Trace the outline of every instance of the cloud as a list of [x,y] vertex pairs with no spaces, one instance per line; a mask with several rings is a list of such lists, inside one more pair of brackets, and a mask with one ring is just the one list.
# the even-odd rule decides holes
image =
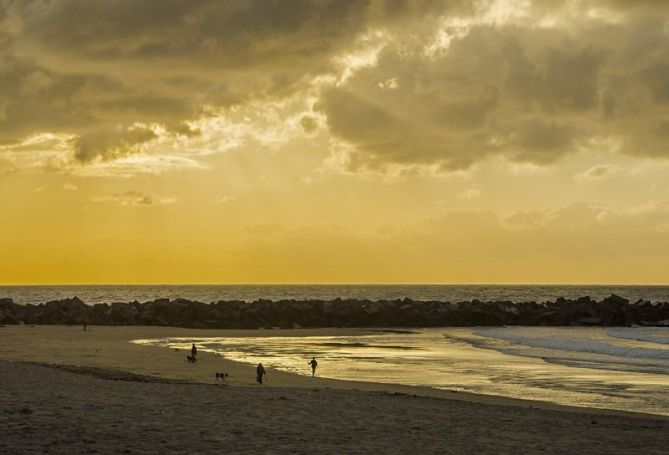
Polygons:
[[[581,202],[554,209],[519,211],[508,213],[497,211],[452,211],[423,223],[416,232],[423,232],[425,245],[433,244],[438,251],[440,245],[454,252],[459,251],[464,255],[478,251],[482,256],[489,255],[499,260],[512,259],[512,255],[521,261],[534,257],[547,261],[568,258],[575,260],[595,256],[599,257],[651,255],[669,246],[667,239],[662,237],[669,223],[669,204],[665,201],[655,201],[645,204],[625,207],[603,204]],[[468,234],[468,242],[462,242],[452,233],[464,229]]]
[[139,3],[131,0],[104,0],[94,3],[78,0],[59,0],[49,3],[31,2],[22,9],[23,32],[28,34],[28,42],[58,55],[88,62],[127,62],[131,67],[157,63],[168,64],[175,60],[189,64],[190,68],[166,67],[169,72],[175,73],[192,71],[191,67],[201,67],[218,71],[226,71],[268,63],[292,65],[313,58],[319,59],[343,43],[347,43],[364,23],[367,11],[366,2],[359,1],[343,2],[329,0],[285,2],[274,0],[232,0],[224,3],[208,0],[196,0],[186,3],[176,0],[151,0]]
[[122,193],[117,193],[111,196],[94,198],[91,201],[98,202],[108,202],[115,203],[122,206],[134,206],[141,207],[172,204],[172,203],[176,202],[176,198],[172,197],[161,197],[130,190]]
[[456,194],[456,197],[460,199],[469,200],[477,198],[482,194],[481,190],[477,188],[469,188],[467,189],[462,191]]
[[574,179],[578,181],[583,181],[587,182],[600,180],[612,175],[619,173],[622,169],[618,166],[613,164],[599,164],[592,167],[574,175]]
[[222,205],[228,204],[237,200],[236,196],[227,195],[226,196],[222,196],[212,201],[212,203]]
[[359,38],[373,29],[389,26],[407,16],[440,12],[466,2],[451,2],[447,6],[425,1],[407,3],[387,0],[302,0],[291,2],[276,0],[196,0],[185,2],[174,0],[103,0],[96,2],[81,0],[28,1],[18,2],[5,0],[0,7],[5,19],[0,18],[0,48],[3,118],[0,122],[0,133],[11,138],[51,129],[77,134],[110,122],[127,126],[136,122],[178,124],[200,117],[207,106],[230,107],[251,100],[281,97],[292,94],[310,84],[313,79],[334,70],[334,57],[346,53],[357,46]]
[[268,273],[277,280],[291,282],[299,278],[313,282],[397,282],[401,280],[420,283],[431,282],[452,283],[491,282],[578,283],[605,282],[612,280],[619,282],[662,282],[664,271],[669,264],[666,253],[669,243],[669,205],[665,200],[643,205],[623,207],[583,202],[552,209],[506,213],[492,210],[450,210],[429,219],[395,224],[391,230],[359,226],[355,229],[329,225],[304,226],[297,228],[261,227],[249,232],[249,240],[233,260],[260,274]]
[[316,117],[309,115],[304,115],[300,120],[300,124],[306,133],[314,133],[318,128],[318,121]]
[[74,152],[74,156],[79,162],[86,163],[96,159],[107,160],[129,154],[137,150],[139,146],[158,137],[156,133],[149,129],[140,127],[126,130],[112,130],[98,131],[80,136],[73,140]]
[[[77,0],[0,1],[0,146],[12,146],[17,153],[28,138],[46,134],[68,137],[69,148],[52,148],[47,168],[102,167],[133,155],[160,153],[192,160],[188,152],[175,154],[174,149],[228,150],[232,144],[212,146],[212,119],[227,119],[245,109],[249,112],[297,98],[306,106],[286,109],[273,121],[277,124],[294,123],[293,134],[312,135],[327,128],[333,150],[348,150],[337,159],[349,171],[398,172],[398,168],[461,170],[497,155],[513,161],[548,166],[583,148],[594,136],[619,141],[621,152],[636,156],[666,158],[669,36],[663,14],[669,11],[666,2],[609,0],[508,2],[504,1],[302,0],[289,2],[274,0],[189,1]],[[40,160],[0,157],[14,169]]]
[[152,138],[149,130],[135,128],[137,124],[162,126],[169,134],[192,138],[200,133],[191,123],[229,108],[257,100],[281,99],[309,86],[312,79],[334,69],[332,57],[355,44],[359,36],[367,31],[371,18],[385,16],[379,2],[322,0],[286,2],[273,0],[192,1],[152,0],[141,2],[122,0],[91,2],[81,0],[29,1],[19,2],[5,0],[0,3],[0,143],[19,143],[29,136],[48,132],[73,136],[74,157],[85,165],[137,152],[138,146]]
[[[575,89],[572,97],[564,89],[560,95],[546,95],[540,100],[543,88],[555,85],[553,79],[538,83],[525,94],[515,93],[510,84],[521,84],[504,75],[519,63],[505,62],[499,41],[514,40],[496,29],[483,27],[452,44],[448,55],[435,60],[419,53],[407,56],[401,47],[389,47],[381,55],[377,66],[361,70],[346,84],[326,92],[319,107],[326,116],[331,133],[355,147],[348,164],[353,168],[362,167],[382,169],[389,164],[436,164],[446,169],[463,169],[491,155],[504,154],[513,159],[544,164],[554,162],[561,156],[574,150],[580,133],[572,119],[544,114],[546,109],[581,109],[588,102],[581,89]],[[377,80],[398,80],[393,91],[377,87]],[[520,103],[535,103],[539,102],[535,109],[528,109]],[[552,64],[557,67],[563,63],[559,61]],[[589,75],[581,73],[584,81]],[[573,99],[569,104],[563,99]]]
[[394,90],[399,88],[399,81],[397,77],[393,77],[377,84],[379,88],[383,89],[384,90]]
[[[317,109],[325,115],[330,132],[349,147],[344,166],[350,171],[369,170],[387,172],[395,166],[435,166],[449,170],[464,169],[493,156],[545,166],[555,163],[568,154],[583,151],[595,138],[617,140],[621,152],[636,156],[668,157],[666,116],[669,111],[669,64],[669,35],[664,21],[657,18],[653,8],[660,2],[647,2],[630,12],[619,2],[533,2],[528,10],[515,9],[516,15],[499,15],[499,8],[483,8],[477,16],[446,16],[429,31],[410,30],[394,36],[378,54],[377,63],[360,69],[343,83],[324,91]],[[604,10],[621,15],[621,21],[611,22],[609,16],[595,13]]]

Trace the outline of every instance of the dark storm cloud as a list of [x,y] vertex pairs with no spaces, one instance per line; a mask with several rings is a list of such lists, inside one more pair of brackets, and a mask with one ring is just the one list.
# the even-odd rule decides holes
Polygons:
[[31,3],[24,8],[24,31],[27,43],[76,59],[117,63],[125,60],[137,63],[174,60],[178,64],[199,64],[213,70],[277,63],[277,61],[300,61],[307,57],[321,57],[347,41],[364,23],[364,1],[332,1],[233,0],[222,2],[207,0],[150,0],[146,1],[126,0],[100,0],[95,2],[76,0],[62,0],[45,3],[41,1]]
[[[356,147],[351,156],[351,166],[362,165],[373,168],[381,168],[387,164],[437,164],[450,169],[465,168],[490,154],[505,153],[517,160],[550,163],[571,150],[579,134],[572,117],[595,108],[600,55],[587,49],[576,50],[548,47],[539,49],[534,61],[525,53],[526,43],[537,39],[542,34],[482,25],[473,30],[465,37],[453,42],[447,54],[434,58],[417,53],[409,58],[402,48],[389,47],[380,56],[378,65],[361,71],[346,85],[329,90],[318,108],[326,114],[331,132]],[[386,80],[396,81],[391,89],[377,82]]]
[[[411,48],[404,42],[388,45],[380,55],[378,64],[361,70],[347,83],[327,91],[317,108],[326,115],[329,128],[338,137],[353,147],[349,155],[349,167],[382,170],[390,164],[434,164],[446,168],[464,168],[492,154],[502,154],[514,160],[547,165],[578,149],[594,137],[612,137],[620,141],[623,153],[669,157],[663,125],[669,111],[669,31],[665,19],[655,17],[648,1],[645,8],[638,5],[634,15],[613,24],[597,19],[574,19],[549,27],[537,27],[535,20],[505,24],[474,23],[464,35],[453,37],[447,51],[430,56],[419,46]],[[616,2],[603,2],[604,6],[615,6]],[[564,2],[546,2],[563,7]],[[624,15],[625,11],[612,11]]]
[[138,146],[151,140],[157,137],[155,133],[148,128],[139,128],[108,130],[95,130],[94,132],[81,135],[74,140],[74,144],[75,158],[83,163],[90,162],[98,158],[103,159],[113,159],[134,152]]
[[317,120],[312,116],[309,116],[305,115],[300,119],[300,123],[302,127],[306,133],[312,133],[317,130],[318,126]]
[[[349,145],[349,168],[382,169],[389,165],[431,164],[448,169],[465,168],[492,155],[541,164],[553,163],[596,137],[615,137],[624,152],[644,156],[667,157],[665,124],[669,116],[669,33],[666,18],[669,2],[647,0],[533,1],[527,16],[517,20],[486,20],[488,1],[376,0],[226,0],[143,0],[0,0],[0,143],[14,143],[32,134],[48,132],[74,135],[75,158],[85,163],[117,157],[138,150],[156,134],[150,125],[159,124],[172,136],[193,137],[200,133],[188,124],[213,112],[254,101],[279,99],[313,88],[316,77],[337,75],[337,57],[361,48],[361,38],[379,30],[385,43],[376,62],[361,67],[337,84],[325,85],[314,108],[335,137]],[[428,51],[441,31],[450,35],[448,49]],[[322,124],[314,115],[301,116],[303,129],[309,134]],[[146,135],[136,137],[143,127]]]
[[[127,140],[134,123],[161,123],[174,133],[194,133],[179,126],[200,116],[204,107],[223,108],[250,100],[286,96],[304,87],[311,77],[328,70],[333,55],[350,45],[368,28],[371,11],[380,8],[365,1],[319,0],[315,1],[237,0],[222,2],[207,0],[178,1],[174,0],[102,0],[93,2],[85,0],[23,1],[0,0],[0,142],[17,141],[31,134],[48,131],[81,136],[75,157],[83,161],[104,157],[111,151],[116,155],[120,146],[137,144]],[[120,138],[113,146],[109,138],[110,124]]]
[[[75,158],[85,162],[109,158],[133,151],[136,142],[127,140],[135,123],[159,123],[175,134],[191,136],[198,132],[183,127],[184,122],[202,117],[203,110],[222,109],[251,101],[285,97],[305,88],[315,77],[333,71],[332,59],[352,47],[363,34],[378,27],[395,26],[400,22],[468,7],[466,1],[336,0],[229,0],[224,2],[212,0],[51,0],[0,0],[0,141],[12,143],[35,133],[48,131],[78,136]],[[314,125],[307,121],[305,128],[313,130]],[[113,135],[119,136],[116,142],[110,140]]]

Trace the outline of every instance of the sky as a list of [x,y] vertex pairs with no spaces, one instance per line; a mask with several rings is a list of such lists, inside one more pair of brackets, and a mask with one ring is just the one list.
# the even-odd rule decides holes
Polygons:
[[172,283],[538,283],[667,284],[669,264],[669,3],[665,0],[349,0],[186,0],[0,0],[0,284]]

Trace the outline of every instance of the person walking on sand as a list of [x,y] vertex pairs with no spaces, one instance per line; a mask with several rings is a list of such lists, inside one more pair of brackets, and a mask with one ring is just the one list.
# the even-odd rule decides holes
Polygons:
[[315,358],[316,357],[312,357],[312,360],[307,364],[311,365],[312,373],[312,377],[315,377],[315,372],[318,365],[318,363]]
[[192,358],[196,358],[197,354],[197,349],[195,345],[195,343],[192,344],[191,352],[191,356]]
[[257,377],[257,382],[260,384],[264,383],[263,382],[263,376],[267,377],[266,376],[266,371],[262,364],[263,363],[259,363],[256,369]]

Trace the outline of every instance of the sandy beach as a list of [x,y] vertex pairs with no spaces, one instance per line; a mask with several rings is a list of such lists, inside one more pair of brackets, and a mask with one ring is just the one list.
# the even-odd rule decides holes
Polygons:
[[[182,329],[169,327],[91,327],[85,333],[80,326],[0,326],[0,395],[4,407],[0,419],[0,453],[366,453],[370,451],[442,453],[665,453],[669,419],[657,416],[559,406],[553,404],[414,387],[307,377],[269,370],[267,385],[255,385],[254,365],[233,362],[211,353],[199,353],[200,361],[195,366],[184,361],[187,352],[130,343],[134,339],[168,337],[296,336],[362,333],[348,330],[235,331]],[[215,372],[228,372],[227,382],[216,381]]]

